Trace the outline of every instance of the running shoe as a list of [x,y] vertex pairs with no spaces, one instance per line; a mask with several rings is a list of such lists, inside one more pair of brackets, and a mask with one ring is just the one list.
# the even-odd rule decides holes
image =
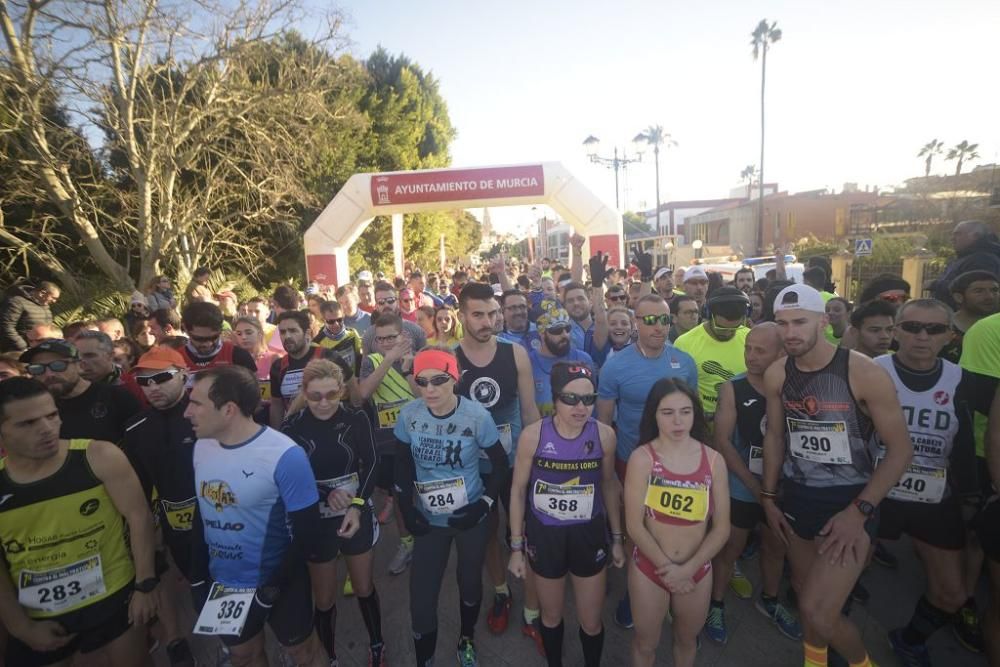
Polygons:
[[613,617],[616,624],[625,629],[632,629],[634,625],[629,597],[627,593],[620,601],[617,606]]
[[506,631],[508,626],[511,606],[511,599],[509,595],[503,594],[495,594],[493,604],[487,615],[487,624],[491,634],[498,635]]
[[711,641],[717,644],[724,645],[727,643],[728,635],[726,627],[724,606],[712,603],[709,608],[708,613],[704,627],[704,635]]
[[897,629],[891,631],[888,636],[889,642],[902,667],[931,667],[928,650],[925,644],[909,644],[903,639],[903,629]]
[[522,634],[534,641],[536,648],[540,656],[545,657],[545,652],[541,634],[540,631],[540,618],[537,618],[529,623],[524,623],[522,627]]
[[887,549],[881,541],[876,541],[872,560],[882,566],[894,570],[898,569],[899,563],[898,558]]
[[354,595],[354,591],[352,581],[350,575],[348,574],[345,579],[343,590],[343,595],[346,597],[351,597]]
[[753,560],[759,555],[760,540],[759,533],[755,530],[750,533],[745,546],[739,557],[740,560]]
[[457,659],[459,667],[478,667],[478,663],[475,648],[472,640],[466,637],[462,637],[459,642],[457,652]]
[[384,643],[380,643],[370,647],[368,667],[386,667],[387,664],[386,659],[386,652]]
[[974,653],[983,653],[983,639],[978,612],[977,608],[964,604],[960,609],[952,625],[953,631],[958,642],[966,649]]
[[169,662],[172,667],[195,667],[197,664],[191,652],[190,647],[186,639],[177,639],[167,645],[166,650]]
[[377,517],[379,523],[384,525],[392,522],[394,517],[394,500],[392,496],[387,496],[384,504]]
[[778,602],[777,598],[765,599],[760,595],[755,602],[756,609],[770,619],[784,636],[793,640],[801,640],[802,636],[802,632],[800,624],[794,616]]
[[751,582],[741,570],[737,562],[734,566],[733,572],[729,582],[729,586],[739,599],[751,599],[753,592],[753,586]]
[[405,571],[412,559],[413,546],[413,542],[401,541],[395,555],[391,561],[388,568],[389,573],[393,575],[398,575]]

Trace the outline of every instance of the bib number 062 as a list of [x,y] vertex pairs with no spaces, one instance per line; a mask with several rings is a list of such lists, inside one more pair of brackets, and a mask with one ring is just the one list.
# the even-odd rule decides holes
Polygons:
[[693,512],[694,497],[688,495],[673,494],[668,491],[661,492],[660,503],[662,507],[672,509],[678,512]]

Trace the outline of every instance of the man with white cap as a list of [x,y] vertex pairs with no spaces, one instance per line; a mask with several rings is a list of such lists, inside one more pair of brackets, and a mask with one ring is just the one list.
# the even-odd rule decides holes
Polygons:
[[673,273],[669,267],[661,267],[653,274],[653,285],[656,293],[660,295],[671,307],[672,311],[673,307],[672,301],[675,295]]
[[[858,630],[842,611],[863,568],[878,526],[877,506],[900,479],[912,456],[912,446],[894,386],[885,370],[863,355],[831,345],[822,334],[827,322],[823,297],[812,287],[793,283],[778,293],[774,303],[775,322],[788,356],[773,363],[764,375],[764,393],[767,405],[767,427],[763,450],[763,474],[759,494],[769,525],[787,543],[793,578],[799,582],[799,599],[806,667],[827,667],[829,645],[854,667],[870,667],[871,663]],[[875,468],[876,434],[887,450],[879,465]]]
[[698,304],[699,308],[703,307],[706,300],[709,282],[707,273],[702,266],[694,265],[687,268],[684,273],[683,288],[685,294],[695,299]]

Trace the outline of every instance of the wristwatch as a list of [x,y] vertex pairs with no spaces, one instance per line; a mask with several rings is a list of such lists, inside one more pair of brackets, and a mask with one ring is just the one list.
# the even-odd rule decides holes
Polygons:
[[154,576],[135,583],[133,588],[137,591],[148,594],[153,592],[159,583],[159,578]]
[[859,498],[856,498],[853,502],[854,506],[863,514],[866,519],[870,519],[875,511],[875,505],[869,502]]

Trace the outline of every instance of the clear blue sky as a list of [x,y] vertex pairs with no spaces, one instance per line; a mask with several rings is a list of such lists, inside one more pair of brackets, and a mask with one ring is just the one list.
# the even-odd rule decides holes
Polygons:
[[[453,165],[466,166],[560,160],[611,204],[615,200],[612,173],[587,162],[580,142],[591,133],[601,138],[608,153],[613,144],[629,145],[632,137],[650,124],[662,124],[680,145],[661,157],[661,200],[725,197],[746,165],[758,162],[760,66],[750,57],[750,32],[761,18],[777,21],[784,34],[769,55],[766,178],[792,191],[841,186],[848,181],[885,188],[923,172],[915,153],[932,137],[951,145],[963,139],[980,143],[981,163],[993,162],[1000,147],[1000,93],[990,73],[996,68],[996,39],[1000,31],[1000,2],[988,0],[824,1],[749,2],[734,0],[704,2],[608,0],[475,2],[459,1],[348,0],[339,4],[350,15],[346,30],[354,55],[365,57],[380,43],[391,52],[404,53],[438,78],[458,135],[452,147]],[[653,171],[651,160],[629,169],[628,208],[654,205]],[[520,208],[492,215],[508,228],[527,222],[531,214]],[[954,165],[941,161],[933,171],[954,170]]]

